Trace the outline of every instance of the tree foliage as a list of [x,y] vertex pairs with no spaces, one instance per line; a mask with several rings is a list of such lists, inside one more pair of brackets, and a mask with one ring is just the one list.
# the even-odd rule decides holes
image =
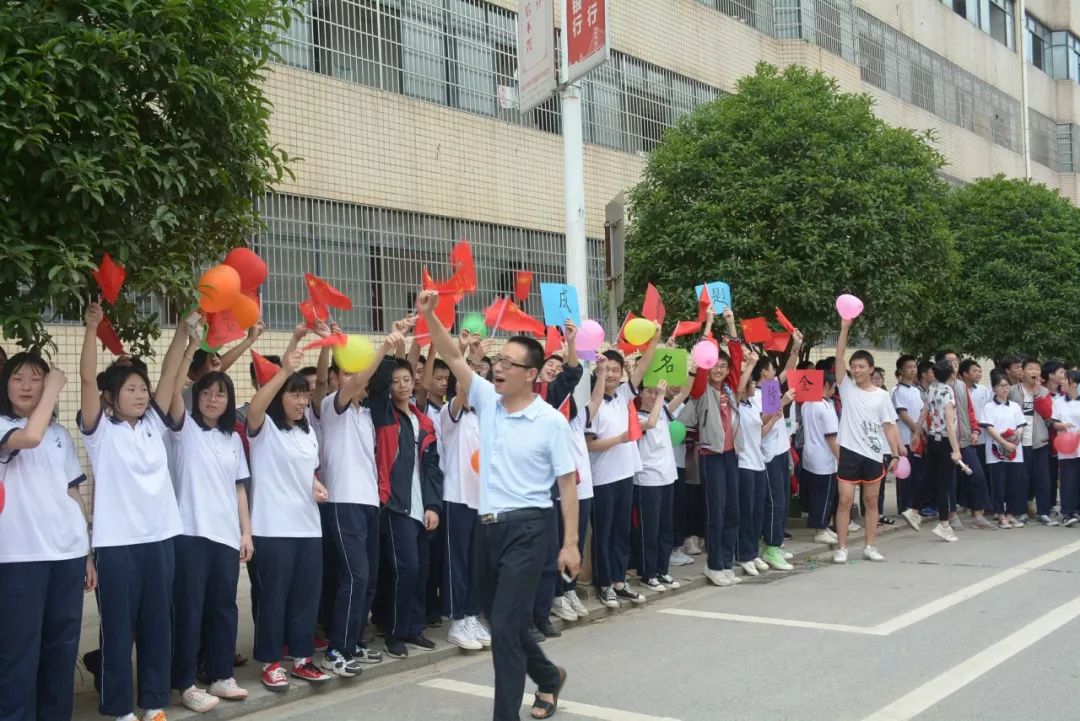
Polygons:
[[1041,358],[1077,359],[1080,355],[1077,330],[1080,326],[1080,210],[1047,186],[998,176],[967,185],[950,194],[945,208],[956,242],[956,271],[939,291],[923,299],[923,310],[902,328],[901,339],[905,350],[926,354],[941,349],[951,349],[960,354],[997,358],[1009,353],[1031,354]]
[[643,181],[630,192],[632,222],[627,241],[627,308],[639,307],[646,283],[652,281],[662,292],[671,318],[694,318],[694,285],[718,279],[731,284],[736,313],[741,317],[772,314],[777,305],[805,332],[808,346],[819,343],[839,325],[833,301],[845,291],[863,298],[867,308],[858,330],[876,340],[891,334],[920,307],[922,297],[939,288],[950,262],[950,237],[940,202],[949,189],[938,175],[944,160],[923,135],[889,126],[875,116],[867,96],[840,93],[833,79],[796,65],[783,70],[762,63],[755,74],[739,81],[736,93],[697,109],[668,131],[648,159]]
[[246,241],[259,224],[252,202],[287,172],[288,155],[268,141],[271,107],[260,81],[281,29],[294,11],[275,0],[96,0],[81,2],[7,2],[0,4],[0,146],[5,161],[0,166],[0,328],[25,348],[50,345],[44,322],[59,314],[75,318],[90,293],[97,292],[90,275],[105,250],[128,269],[125,297],[108,313],[122,338],[143,353],[157,332],[156,318],[138,317],[132,299],[154,294],[177,300],[192,297],[196,269]]

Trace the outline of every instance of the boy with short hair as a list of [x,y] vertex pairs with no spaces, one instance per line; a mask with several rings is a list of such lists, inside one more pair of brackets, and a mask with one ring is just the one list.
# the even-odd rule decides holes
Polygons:
[[1049,470],[1049,435],[1047,421],[1052,414],[1052,402],[1049,391],[1042,384],[1042,365],[1036,358],[1027,357],[1021,363],[1022,377],[1020,382],[1012,386],[1008,398],[1020,406],[1027,423],[1021,434],[1025,469],[1028,485],[1028,500],[1035,499],[1037,519],[1044,526],[1058,526],[1058,522],[1049,516],[1052,504]]
[[915,458],[911,453],[912,444],[921,436],[921,419],[924,407],[923,398],[916,384],[918,368],[918,362],[914,355],[901,355],[895,363],[899,381],[894,388],[891,396],[894,409],[900,421],[897,425],[901,444],[905,446],[912,464],[908,478],[903,479],[897,478],[897,487],[896,491],[898,511],[914,530],[919,530],[921,523],[921,517],[918,512],[915,497],[915,493],[923,474],[924,468],[920,458],[916,468]]

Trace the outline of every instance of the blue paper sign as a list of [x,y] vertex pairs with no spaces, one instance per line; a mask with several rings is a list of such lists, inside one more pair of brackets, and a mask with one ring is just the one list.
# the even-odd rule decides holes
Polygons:
[[732,299],[730,287],[727,283],[720,281],[714,281],[706,284],[696,286],[695,292],[697,300],[701,298],[703,288],[707,286],[709,295],[712,300],[712,305],[717,315],[722,314],[725,309],[730,308]]
[[769,415],[780,411],[782,407],[782,395],[781,386],[779,380],[775,378],[761,384],[761,412],[765,415]]
[[544,322],[546,326],[562,327],[568,318],[579,328],[582,322],[577,292],[575,287],[566,284],[548,283],[541,283],[541,297],[544,315]]

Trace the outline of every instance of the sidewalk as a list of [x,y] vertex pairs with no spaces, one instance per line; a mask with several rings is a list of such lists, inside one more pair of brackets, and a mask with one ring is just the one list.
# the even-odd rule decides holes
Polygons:
[[[208,719],[230,719],[256,713],[330,689],[340,689],[342,684],[362,684],[371,679],[411,670],[463,655],[487,655],[489,651],[467,652],[445,641],[450,623],[444,620],[442,627],[427,629],[426,633],[438,646],[430,653],[410,647],[410,657],[400,660],[387,658],[380,664],[365,667],[361,676],[353,679],[336,679],[319,688],[293,680],[287,693],[276,693],[266,690],[259,681],[261,665],[252,660],[235,671],[237,682],[249,691],[249,698],[243,702],[222,701],[216,709],[206,714],[195,714],[180,705],[178,694],[173,693],[173,704],[166,710],[170,721],[200,717]],[[97,607],[93,595],[88,595],[84,612],[83,635],[80,645],[80,661],[77,670],[74,718],[79,721],[95,721],[102,718],[97,712],[97,696],[93,688],[93,678],[81,665],[82,654],[97,647],[98,627]],[[770,571],[757,578],[743,578],[748,583],[767,583],[791,574],[809,570],[831,558],[832,548],[812,542],[812,535],[801,520],[790,519],[788,531],[793,535],[784,548],[794,554],[796,569],[788,574]],[[650,604],[633,605],[624,603],[616,610],[599,605],[593,588],[579,590],[591,614],[585,619],[572,624],[553,618],[553,624],[565,632],[627,613],[648,610]],[[649,597],[678,595],[708,585],[704,575],[705,555],[698,555],[692,565],[672,568],[670,572],[682,585],[663,594],[643,589],[633,581],[635,589]],[[246,573],[241,573],[238,600],[240,619],[237,648],[249,657],[253,639],[253,626],[250,613],[249,588]],[[889,536],[899,532],[911,532],[901,518],[897,526],[879,528],[879,536]],[[371,646],[382,651],[382,639],[376,638]],[[717,589],[716,593],[738,593],[736,589]],[[851,539],[860,539],[860,532],[851,535]],[[857,541],[850,544],[853,549],[860,545]],[[852,554],[857,563],[858,554]]]

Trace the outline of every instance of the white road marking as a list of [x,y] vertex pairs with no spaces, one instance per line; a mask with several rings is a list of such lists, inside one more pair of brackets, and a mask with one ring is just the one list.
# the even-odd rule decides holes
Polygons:
[[1080,616],[1080,596],[1070,602],[1055,609],[960,664],[939,674],[932,680],[864,719],[864,721],[909,721],[923,712],[1071,621]]
[[1017,565],[874,626],[868,627],[736,614],[719,613],[678,608],[665,608],[658,611],[663,614],[705,618],[728,621],[782,626],[866,635],[887,636],[922,621],[963,602],[1079,551],[1080,541],[1076,541]]
[[[606,721],[678,721],[677,719],[653,716],[639,713],[581,703],[560,699],[558,706],[560,712]],[[421,686],[459,693],[487,699],[495,698],[493,687],[445,679],[433,679],[419,684]],[[523,696],[523,705],[531,706],[534,697],[528,693]]]

